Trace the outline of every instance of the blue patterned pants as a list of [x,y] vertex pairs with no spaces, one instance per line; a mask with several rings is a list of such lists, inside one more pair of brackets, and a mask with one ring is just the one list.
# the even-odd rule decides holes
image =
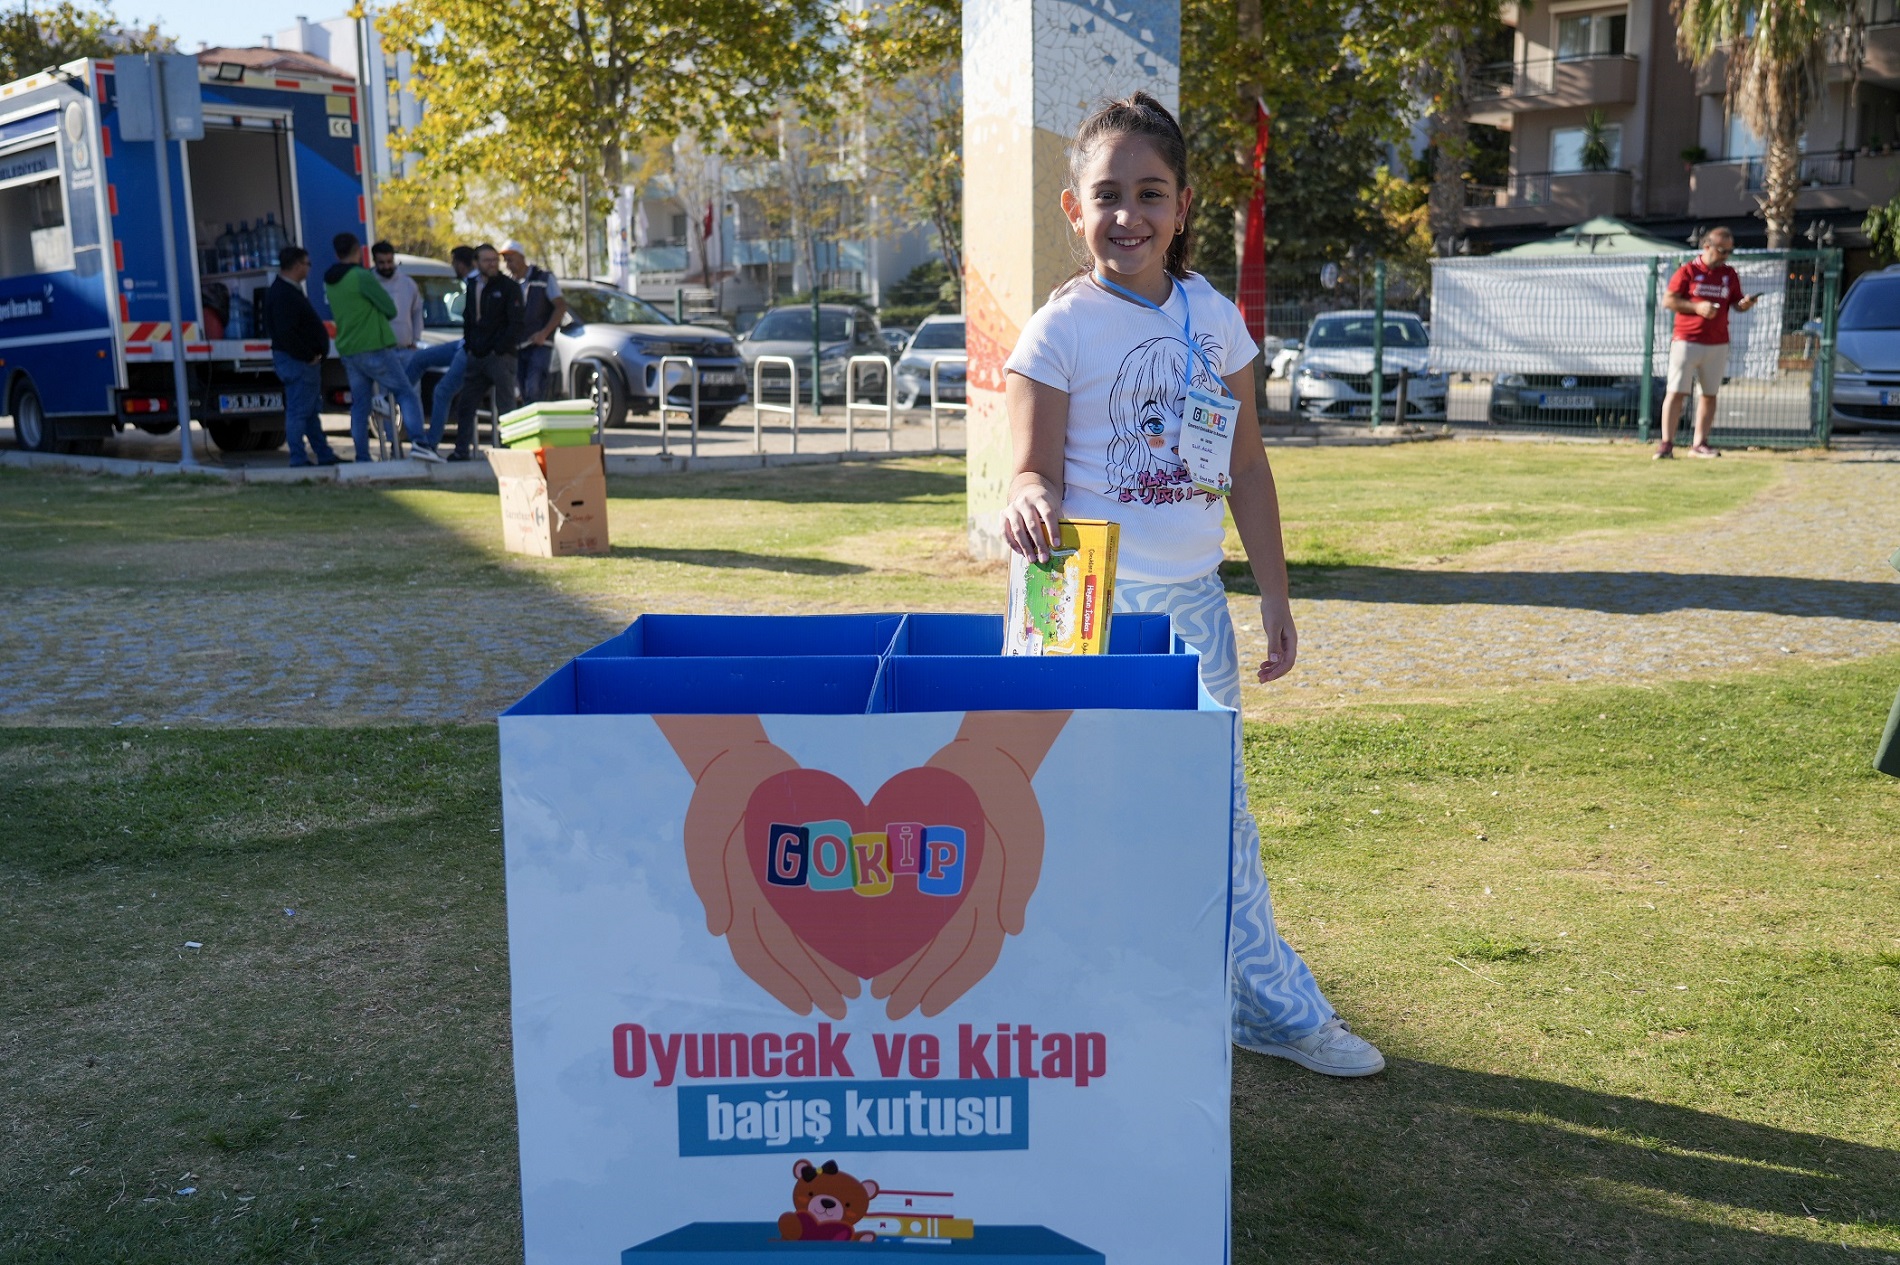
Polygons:
[[1248,806],[1239,739],[1240,676],[1235,633],[1224,587],[1216,572],[1197,580],[1173,585],[1118,579],[1114,592],[1114,609],[1119,612],[1164,613],[1172,617],[1173,629],[1200,653],[1202,678],[1213,699],[1235,710],[1236,739],[1233,778],[1233,860],[1230,953],[1236,1023],[1275,1041],[1308,1035],[1335,1015],[1306,964],[1276,931],[1269,887],[1262,865],[1260,834]]

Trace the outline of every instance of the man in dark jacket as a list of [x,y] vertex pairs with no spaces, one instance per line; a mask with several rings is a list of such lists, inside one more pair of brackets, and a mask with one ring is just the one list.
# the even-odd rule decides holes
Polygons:
[[265,297],[265,322],[271,341],[273,365],[285,391],[286,435],[290,452],[289,464],[294,467],[338,464],[340,458],[330,447],[320,428],[321,364],[331,343],[329,334],[302,287],[311,269],[308,251],[296,246],[286,246],[280,251],[278,276],[274,279]]
[[494,387],[498,415],[516,407],[516,350],[522,341],[524,321],[523,297],[518,284],[500,269],[500,257],[494,245],[484,243],[476,248],[476,271],[467,278],[463,315],[466,370],[463,388],[456,400],[456,433],[454,450],[448,460],[465,461],[471,458],[475,427],[475,414],[489,386]]

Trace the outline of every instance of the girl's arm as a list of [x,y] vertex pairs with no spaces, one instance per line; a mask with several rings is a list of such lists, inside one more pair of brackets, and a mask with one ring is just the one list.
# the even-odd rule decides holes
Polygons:
[[1276,488],[1262,439],[1256,405],[1253,369],[1257,360],[1223,380],[1240,407],[1230,461],[1233,487],[1228,503],[1261,594],[1260,607],[1263,626],[1269,648],[1267,661],[1259,666],[1257,676],[1262,683],[1277,679],[1291,670],[1297,655],[1297,633],[1290,609],[1286,563]]
[[[1002,532],[1011,550],[1040,562],[1048,561],[1050,546],[1057,538],[1056,524],[1062,508],[1064,457],[1069,404],[1068,393],[1011,371],[1006,378],[1005,400],[1013,447],[1013,473],[1002,518]],[[1258,446],[1258,425],[1253,428]]]

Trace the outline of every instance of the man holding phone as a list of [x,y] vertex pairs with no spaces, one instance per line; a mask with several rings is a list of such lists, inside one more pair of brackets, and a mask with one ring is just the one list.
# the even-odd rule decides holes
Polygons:
[[1694,421],[1693,456],[1713,459],[1722,455],[1709,442],[1716,411],[1717,396],[1726,372],[1729,349],[1728,311],[1747,312],[1759,296],[1744,296],[1739,276],[1727,261],[1735,248],[1732,231],[1718,226],[1702,234],[1700,255],[1681,266],[1671,278],[1662,303],[1675,314],[1657,459],[1672,458],[1676,428],[1692,389],[1701,390]]

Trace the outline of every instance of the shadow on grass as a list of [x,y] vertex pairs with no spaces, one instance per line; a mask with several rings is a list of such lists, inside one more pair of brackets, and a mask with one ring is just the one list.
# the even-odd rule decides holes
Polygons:
[[[639,501],[664,500],[730,500],[798,504],[880,504],[927,498],[949,498],[962,502],[967,488],[961,460],[920,454],[913,458],[901,456],[899,460],[935,462],[940,468],[919,469],[885,459],[733,470],[697,470],[680,473],[641,475],[610,474],[608,481],[610,498]],[[432,492],[494,495],[494,485],[484,481],[433,482],[420,480],[378,488],[426,489]]]
[[817,576],[836,576],[867,573],[871,568],[862,565],[788,555],[761,554],[721,549],[688,549],[639,546],[612,546],[611,557],[716,568],[744,569]]
[[[1235,1259],[1241,1261],[1497,1260],[1566,1262],[1591,1260],[1750,1261],[1829,1259],[1900,1261],[1900,1252],[1843,1246],[1844,1239],[1900,1241],[1900,1151],[1764,1126],[1707,1112],[1533,1079],[1396,1059],[1384,1076],[1357,1083],[1328,1081],[1271,1059],[1241,1054],[1235,1062]],[[1781,1230],[1758,1228],[1764,1216],[1786,1219]]]
[[[1586,610],[1625,615],[1647,615],[1696,609],[1900,623],[1900,583],[1704,573],[1624,572],[1447,571],[1366,566],[1294,565],[1289,570],[1295,596],[1364,602],[1427,605],[1504,605]],[[1258,592],[1250,572],[1239,564],[1225,564],[1222,575],[1231,592]]]

